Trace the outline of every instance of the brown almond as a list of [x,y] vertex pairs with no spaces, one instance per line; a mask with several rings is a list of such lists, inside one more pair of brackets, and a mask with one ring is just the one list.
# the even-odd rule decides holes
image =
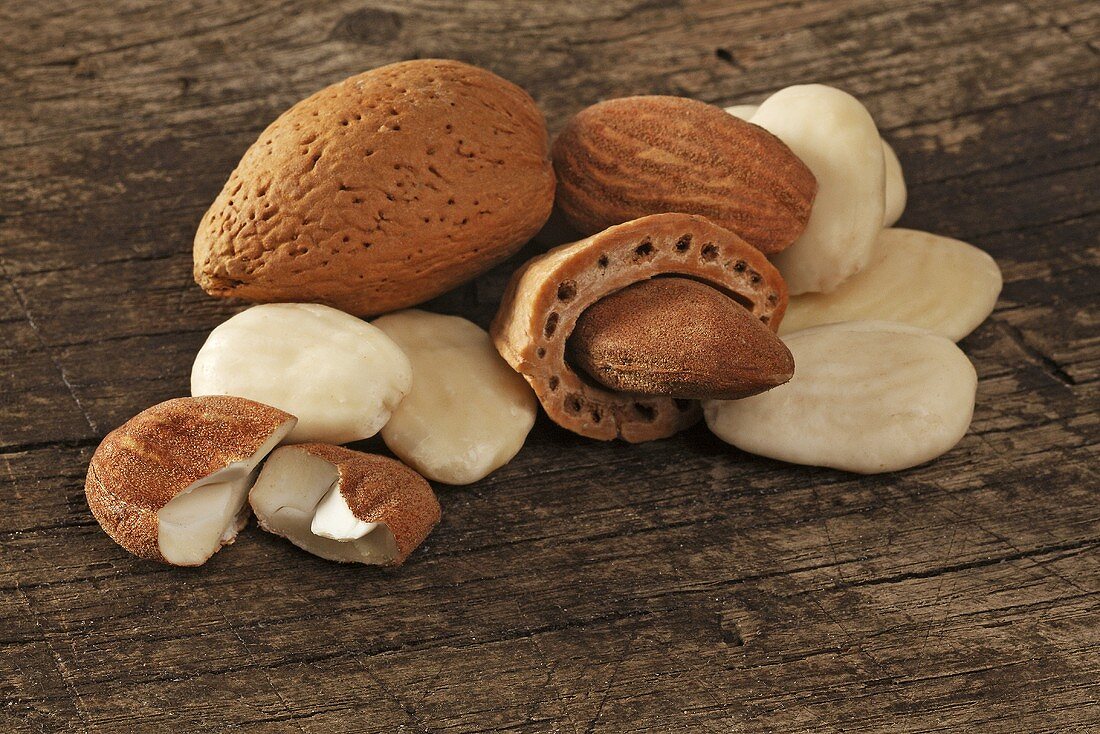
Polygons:
[[357,315],[373,315],[417,304],[462,284],[510,256],[539,230],[551,211],[555,185],[544,118],[531,97],[519,87],[486,70],[449,60],[415,60],[382,67],[341,81],[296,104],[275,120],[246,152],[201,223],[194,241],[194,277],[210,295],[262,302],[318,302]]
[[603,298],[638,282],[663,275],[681,275],[707,283],[741,301],[756,319],[771,329],[778,329],[788,302],[787,288],[781,276],[764,255],[733,233],[701,217],[677,212],[649,216],[616,226],[572,244],[562,245],[530,260],[513,274],[491,327],[492,341],[504,359],[528,381],[549,417],[563,427],[589,438],[641,442],[667,437],[693,424],[702,416],[698,402],[661,395],[639,395],[606,388],[577,374],[566,357],[566,344],[580,316]]
[[[320,443],[308,443],[281,447],[271,454],[248,497],[261,527],[320,557],[341,562],[356,562],[377,565],[400,565],[421,544],[441,518],[441,508],[428,482],[412,469],[391,458]],[[363,528],[347,537],[315,534],[318,510],[332,492],[338,493],[346,514],[355,522],[372,524],[373,528],[362,534]]]
[[610,100],[587,107],[574,117],[556,139],[551,152],[558,181],[557,204],[564,216],[581,234],[589,235],[648,214],[682,212],[704,216],[768,254],[783,250],[795,241],[807,224],[817,188],[813,174],[783,142],[765,130],[726,113],[722,109],[695,100],[668,96],[637,96]]
[[[90,510],[107,534],[126,550],[142,558],[183,565],[200,565],[222,545],[231,543],[247,518],[247,506],[244,501],[251,471],[295,425],[297,419],[282,411],[241,397],[207,396],[168,400],[143,411],[103,438],[88,467],[85,489]],[[197,554],[179,553],[181,527],[172,525],[172,546],[168,548],[161,513],[176,499],[189,492],[202,502],[200,495],[215,484],[240,483],[233,515],[223,537],[216,536]],[[196,515],[199,508],[193,505],[190,514]]]
[[567,356],[573,365],[610,390],[693,399],[737,399],[757,394],[787,382],[793,376],[794,362],[790,352],[776,334],[731,297],[704,283],[679,277],[663,277],[639,282],[597,301],[581,315],[567,345]]

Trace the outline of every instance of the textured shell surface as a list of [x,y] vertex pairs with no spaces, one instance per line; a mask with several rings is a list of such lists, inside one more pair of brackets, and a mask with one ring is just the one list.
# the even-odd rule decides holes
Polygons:
[[290,108],[271,124],[245,154],[200,224],[194,244],[194,276],[209,294],[261,302],[319,302],[358,315],[376,314],[418,303],[461,284],[507,257],[535,234],[549,216],[555,185],[544,118],[525,91],[488,71],[454,61],[417,60],[380,67],[327,87]]

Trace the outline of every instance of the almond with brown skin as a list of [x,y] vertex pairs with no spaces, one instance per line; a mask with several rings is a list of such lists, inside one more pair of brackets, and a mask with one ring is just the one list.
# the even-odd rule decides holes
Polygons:
[[258,463],[293,429],[297,418],[272,407],[239,397],[211,396],[173,399],[146,409],[106,436],[90,460],[85,487],[89,509],[109,536],[125,549],[139,557],[184,566],[200,566],[224,545],[232,543],[247,519],[246,497]]
[[738,236],[701,217],[677,212],[649,216],[619,225],[575,243],[562,245],[530,260],[513,274],[490,330],[496,348],[504,359],[528,380],[549,418],[566,429],[590,438],[641,442],[667,437],[693,424],[701,415],[698,402],[661,395],[643,395],[609,389],[577,374],[566,355],[566,345],[579,318],[595,303],[633,284],[659,276],[679,275],[708,283],[741,302],[754,317],[773,331],[780,325],[788,300],[785,282],[765,256]]
[[429,59],[390,64],[337,82],[293,106],[271,124],[245,154],[199,226],[194,243],[194,278],[211,295],[260,302],[316,302],[360,316],[377,314],[417,304],[464,283],[510,256],[539,230],[551,212],[555,182],[549,155],[549,138],[541,111],[525,91],[491,72],[456,61]]
[[794,373],[794,359],[777,335],[732,298],[704,283],[684,278],[664,277],[638,282],[595,303],[582,314],[567,344],[567,355],[572,363],[606,388],[618,391],[693,399],[739,399],[771,389],[788,381]]
[[553,144],[552,156],[558,181],[557,205],[569,223],[585,236],[652,213],[679,212],[701,215],[731,231],[766,254],[775,253],[789,246],[802,232],[808,222],[817,187],[814,175],[782,141],[762,128],[729,115],[721,109],[695,100],[668,96],[642,96],[608,100],[582,110],[567,125]]

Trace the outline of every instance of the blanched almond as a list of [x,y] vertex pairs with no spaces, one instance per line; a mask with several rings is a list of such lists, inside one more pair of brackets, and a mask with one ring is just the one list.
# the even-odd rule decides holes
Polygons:
[[1001,270],[988,254],[964,242],[924,232],[906,229],[885,229],[879,236],[873,260],[863,271],[851,277],[830,293],[809,293],[791,298],[780,333],[787,334],[819,324],[868,319],[905,323],[932,331],[956,341],[966,336],[992,312],[1002,285]]
[[931,460],[952,448],[964,436],[972,418],[977,382],[975,370],[961,350],[948,339],[914,327],[883,322],[849,322],[816,327],[791,334],[785,340],[799,368],[790,382],[765,393],[738,401],[705,401],[703,414],[710,429],[723,440],[746,451],[792,463],[823,466],[861,473],[878,473],[904,469]]
[[784,141],[809,168],[817,179],[818,191],[807,226],[795,243],[772,258],[786,281],[791,295],[807,292],[828,292],[867,265],[871,257],[875,239],[884,222],[885,202],[884,195],[885,181],[883,147],[873,119],[861,103],[849,94],[824,85],[804,85],[785,88],[767,99],[752,117],[752,124],[765,128]]
[[[897,222],[904,210],[907,200],[907,190],[901,165],[896,153],[890,144],[883,139],[882,142],[884,158],[885,173],[884,196],[884,212],[883,227],[890,227]],[[742,104],[724,108],[727,113],[744,120],[751,122],[753,117],[760,105]]]
[[488,333],[467,319],[417,310],[407,310],[383,316],[372,323],[394,341],[410,359],[413,372],[412,390],[397,407],[381,433],[388,447],[405,462],[430,479],[451,484],[466,484],[479,480],[512,459],[521,448],[535,420],[538,405],[531,387],[496,353]]
[[411,367],[405,355],[383,332],[368,323],[336,309],[313,303],[262,304],[242,311],[214,329],[198,353],[191,372],[192,395],[237,395],[272,405],[296,415],[300,421],[287,439],[291,442],[318,441],[345,443],[376,435],[411,386]]

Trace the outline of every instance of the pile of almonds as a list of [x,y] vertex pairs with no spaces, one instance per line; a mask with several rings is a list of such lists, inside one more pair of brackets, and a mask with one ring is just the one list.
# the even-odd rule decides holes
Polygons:
[[[261,527],[320,557],[345,562],[400,564],[440,520],[440,506],[427,479],[450,485],[476,482],[512,459],[522,447],[540,405],[554,422],[585,437],[645,442],[675,434],[702,419],[723,440],[745,451],[789,462],[866,473],[902,470],[950,451],[969,428],[976,392],[976,371],[956,344],[991,313],[1002,285],[1000,271],[989,255],[954,239],[893,227],[905,207],[906,189],[899,161],[862,104],[841,90],[815,84],[781,89],[759,105],[721,109],[687,98],[648,96],[606,100],[577,113],[550,146],[543,116],[525,91],[485,70],[454,61],[422,60],[384,66],[328,87],[284,112],[251,146],[199,226],[194,245],[195,279],[209,294],[257,302],[213,330],[192,365],[191,395],[151,407],[108,435],[93,456],[85,485],[89,508],[110,536],[138,557],[198,566],[235,538],[252,511]],[[410,308],[471,279],[511,256],[543,226],[555,205],[580,238],[530,259],[513,274],[489,332],[464,319]],[[399,461],[340,446],[379,434]]]

